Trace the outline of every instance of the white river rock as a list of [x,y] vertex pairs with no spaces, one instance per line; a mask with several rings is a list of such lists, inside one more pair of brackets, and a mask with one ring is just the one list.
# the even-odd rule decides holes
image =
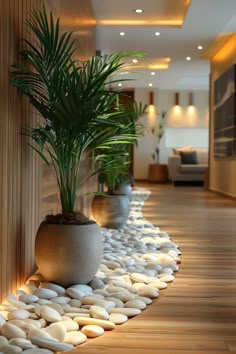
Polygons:
[[109,318],[109,314],[108,313],[104,308],[99,306],[94,305],[90,307],[90,313],[91,317],[99,319],[106,320]]
[[67,332],[65,338],[64,343],[67,343],[72,345],[75,346],[79,345],[87,341],[87,336],[83,333],[80,331],[69,331],[71,332]]
[[52,339],[39,337],[36,336],[31,339],[32,343],[44,348],[50,349],[56,352],[63,352],[68,351],[73,349],[73,345],[65,343],[61,343],[56,341]]
[[18,327],[14,325],[9,323],[5,323],[1,328],[1,334],[7,338],[7,339],[16,338],[21,338],[26,339],[26,335],[24,331]]
[[79,324],[80,328],[81,326],[90,325],[96,325],[101,327],[105,329],[106,330],[111,330],[115,328],[115,326],[113,322],[99,319],[89,318],[79,317],[74,318],[74,320]]
[[109,321],[113,322],[117,325],[123,324],[123,323],[127,322],[128,318],[129,317],[125,315],[120,313],[111,313],[109,317]]
[[127,308],[123,307],[125,308],[115,308],[108,310],[109,314],[116,313],[123,314],[127,316],[128,317],[132,317],[137,315],[141,313],[141,310],[136,308]]
[[17,354],[22,352],[23,351],[22,348],[21,348],[17,346],[8,344],[9,345],[4,345],[0,350],[5,354]]
[[62,322],[55,322],[57,323],[52,323],[52,324],[45,328],[45,331],[53,338],[59,341],[59,342],[63,342],[65,338],[66,334],[66,328],[60,323]]
[[81,330],[81,332],[89,338],[94,338],[100,336],[104,333],[104,328],[100,326],[96,325],[85,325]]
[[45,305],[40,307],[40,314],[46,321],[50,322],[54,322],[61,321],[61,315],[55,309],[51,308],[48,306]]
[[26,339],[18,338],[13,338],[9,340],[9,344],[17,346],[21,348],[23,349],[21,350],[32,349],[30,348],[35,348],[35,345],[31,343],[31,341]]
[[36,296],[37,296],[42,299],[49,300],[53,298],[58,296],[57,292],[54,291],[46,288],[39,288],[35,289],[33,294]]

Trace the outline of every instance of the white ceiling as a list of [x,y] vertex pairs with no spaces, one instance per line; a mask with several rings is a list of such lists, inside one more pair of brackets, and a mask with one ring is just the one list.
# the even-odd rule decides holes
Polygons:
[[[204,51],[212,44],[216,37],[229,32],[236,32],[236,0],[110,0],[92,0],[95,17],[97,21],[97,49],[106,54],[124,51],[136,51],[145,53],[147,58],[142,64],[142,68],[132,68],[131,73],[127,74],[124,78],[135,78],[133,82],[123,83],[123,87],[148,87],[149,82],[153,84],[153,88],[180,90],[199,89],[208,89],[210,66],[208,60],[200,59]],[[164,58],[170,58],[168,70],[151,69],[152,64],[157,65]],[[135,14],[133,9],[140,8],[144,10],[143,14]],[[176,27],[181,20],[181,10],[183,19],[183,26]],[[204,47],[202,52],[196,48],[200,44]],[[192,60],[186,62],[186,56],[190,56]],[[155,77],[150,75],[151,71],[156,71]],[[119,36],[121,31],[125,31],[125,36]],[[160,31],[160,36],[154,36],[156,31]],[[174,27],[168,24],[174,23]]]

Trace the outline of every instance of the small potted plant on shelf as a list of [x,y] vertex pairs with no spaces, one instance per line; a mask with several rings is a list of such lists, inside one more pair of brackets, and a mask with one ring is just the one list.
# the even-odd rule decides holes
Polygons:
[[156,126],[151,128],[151,133],[153,138],[154,144],[154,150],[152,154],[151,155],[153,162],[153,163],[149,165],[149,173],[148,177],[149,181],[158,182],[163,182],[167,180],[167,170],[165,165],[160,164],[160,143],[164,133],[165,125],[165,120],[167,112],[168,111],[162,110],[158,115],[160,116],[159,120],[159,124]]
[[[11,75],[12,84],[21,92],[28,97],[30,102],[40,114],[40,123],[34,126],[26,127],[22,132],[32,141],[31,146],[51,169],[55,177],[60,192],[61,208],[61,214],[47,216],[40,226],[36,237],[35,246],[36,263],[42,276],[48,281],[52,281],[67,286],[76,283],[88,283],[94,276],[101,262],[103,246],[100,229],[96,223],[85,216],[81,210],[75,210],[75,205],[80,186],[83,182],[80,175],[80,166],[82,154],[88,149],[92,151],[102,148],[109,150],[113,144],[125,144],[130,138],[129,128],[120,122],[119,117],[123,115],[122,111],[111,112],[111,107],[116,100],[118,92],[109,90],[109,85],[113,83],[112,75],[125,66],[126,57],[143,56],[139,53],[119,53],[100,57],[96,56],[82,63],[74,58],[74,43],[71,39],[72,32],[61,32],[59,18],[55,23],[52,14],[48,17],[44,6],[43,10],[34,10],[26,23],[27,27],[34,33],[33,41],[24,40],[24,49],[20,52],[22,63],[15,65]],[[95,169],[92,174],[95,174],[102,169]]]
[[125,114],[121,119],[122,123],[129,127],[131,138],[127,144],[112,145],[109,150],[109,155],[104,149],[100,151],[100,161],[104,167],[98,178],[100,184],[105,185],[106,190],[104,194],[98,194],[93,198],[92,205],[92,212],[93,216],[100,226],[103,226],[116,229],[121,228],[126,222],[129,214],[132,189],[131,186],[132,177],[130,173],[131,151],[132,145],[136,143],[138,138],[143,132],[142,125],[138,122],[138,118],[146,112],[147,105],[133,101],[123,107]]

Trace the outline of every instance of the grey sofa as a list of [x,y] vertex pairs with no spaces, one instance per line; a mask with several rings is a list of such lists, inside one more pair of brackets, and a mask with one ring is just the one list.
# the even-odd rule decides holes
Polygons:
[[189,149],[189,151],[196,151],[197,163],[192,163],[194,164],[188,163],[189,164],[182,163],[181,151],[187,151],[179,149],[174,149],[175,154],[174,154],[168,158],[168,174],[169,178],[172,182],[185,181],[204,181],[206,171],[208,167],[208,149]]

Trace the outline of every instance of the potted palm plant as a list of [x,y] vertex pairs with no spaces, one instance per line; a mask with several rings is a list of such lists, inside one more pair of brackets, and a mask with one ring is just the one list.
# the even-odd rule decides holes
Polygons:
[[[105,148],[109,150],[114,143],[126,143],[131,139],[129,128],[120,122],[119,118],[124,113],[120,110],[112,113],[110,107],[115,103],[118,92],[109,90],[108,84],[113,82],[112,75],[124,66],[126,58],[140,53],[121,53],[99,57],[95,56],[85,62],[74,59],[74,43],[71,39],[72,32],[65,32],[61,35],[59,18],[55,23],[51,12],[49,18],[44,7],[43,10],[34,10],[26,23],[27,27],[32,31],[36,39],[32,41],[24,40],[24,48],[20,53],[23,64],[14,65],[11,80],[13,85],[21,92],[29,98],[30,102],[37,110],[41,116],[40,123],[34,126],[24,128],[23,133],[29,138],[31,146],[51,169],[55,177],[60,192],[61,208],[61,214],[47,216],[40,226],[35,240],[35,251],[36,263],[42,276],[48,281],[56,282],[66,286],[76,283],[88,283],[96,272],[100,264],[102,256],[102,238],[100,230],[97,224],[85,216],[82,211],[75,211],[75,205],[81,183],[80,168],[81,156],[87,148],[92,150]],[[99,170],[92,171],[96,174]]]
[[147,106],[134,101],[125,105],[123,109],[125,113],[121,120],[129,129],[131,138],[127,144],[122,144],[112,145],[107,155],[106,150],[99,151],[99,158],[103,165],[103,170],[98,177],[100,184],[105,185],[106,190],[104,194],[96,194],[92,202],[92,212],[93,216],[100,226],[103,226],[115,229],[121,228],[126,222],[129,214],[132,189],[130,183],[132,179],[130,173],[131,151],[132,145],[136,143],[139,136],[143,133],[143,126],[138,122],[138,118],[145,113]]

